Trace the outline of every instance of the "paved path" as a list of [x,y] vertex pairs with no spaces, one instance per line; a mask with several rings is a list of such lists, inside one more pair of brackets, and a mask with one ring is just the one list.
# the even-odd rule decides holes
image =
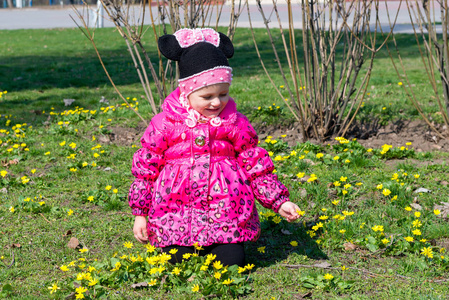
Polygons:
[[[23,29],[46,28],[67,28],[76,27],[75,23],[70,17],[71,14],[76,20],[76,15],[71,7],[67,6],[61,7],[53,6],[37,8],[39,7],[16,9],[0,9],[0,29]],[[405,3],[402,3],[398,17],[397,25],[394,32],[401,33],[413,33]],[[391,19],[398,9],[400,4],[399,2],[389,2],[387,10],[384,3],[380,5],[380,21],[384,30],[389,31],[387,12],[390,12]],[[250,10],[252,22],[254,27],[264,27],[263,21],[257,8],[254,4],[250,4]],[[269,0],[263,0],[263,7],[266,15],[270,16],[272,27],[276,27],[277,19],[272,10],[272,5],[266,4],[272,2]],[[230,6],[225,5],[223,9],[220,26],[227,26],[230,13]],[[247,9],[245,8],[238,22],[238,27],[249,27],[249,23]],[[283,4],[278,6],[279,13],[284,26],[287,25],[286,20],[288,20],[287,11],[287,6]],[[297,16],[295,23],[295,28],[301,28],[301,21],[300,17],[301,11],[299,5],[294,5],[294,11]],[[114,27],[113,23],[106,19],[104,19],[104,27]],[[149,24],[150,19],[146,16],[145,24]],[[92,11],[90,11],[91,23],[93,19]],[[145,16],[149,15],[148,7]],[[136,7],[136,16],[139,10]],[[371,22],[374,24],[374,15]],[[85,10],[86,16],[89,11]],[[77,8],[82,11],[81,7]]]

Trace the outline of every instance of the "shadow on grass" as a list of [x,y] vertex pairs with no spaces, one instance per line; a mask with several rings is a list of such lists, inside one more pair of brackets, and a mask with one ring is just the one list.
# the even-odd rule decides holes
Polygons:
[[[0,49],[0,90],[7,90],[10,94],[2,100],[2,114],[13,114],[18,120],[31,123],[35,120],[37,125],[43,120],[39,115],[35,116],[32,112],[49,111],[53,106],[56,112],[65,110],[62,99],[77,99],[76,105],[90,109],[96,109],[101,96],[117,99],[117,97],[89,41],[76,29],[58,29],[56,30],[25,30],[3,31],[0,40],[3,45]],[[97,29],[96,39],[98,47],[109,73],[122,92],[127,89],[128,94],[143,95],[139,79],[122,38],[113,28]],[[255,50],[250,29],[239,28],[234,39],[235,55],[230,61],[236,81],[251,85],[248,79],[255,75],[265,76]],[[263,29],[257,29],[256,36],[262,57],[270,73],[280,78],[279,71],[268,36]],[[415,55],[418,51],[412,35],[398,35],[397,40],[403,57]],[[280,63],[287,68],[286,57],[282,55],[283,46],[277,30],[273,30],[276,48],[280,54]],[[144,46],[153,59],[152,64],[157,68],[156,49],[154,43]],[[303,50],[298,46],[299,66],[303,65]],[[389,59],[385,49],[378,53],[379,58]],[[302,31],[297,31],[297,41],[302,41]],[[383,80],[373,76],[372,81]],[[143,39],[149,44],[150,37]]]

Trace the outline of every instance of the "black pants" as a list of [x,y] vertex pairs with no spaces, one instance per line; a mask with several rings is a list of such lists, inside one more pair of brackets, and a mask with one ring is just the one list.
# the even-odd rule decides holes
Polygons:
[[[216,255],[215,261],[219,261],[225,266],[237,265],[244,268],[245,260],[245,256],[244,247],[243,243],[236,243],[234,244],[213,244],[209,246],[203,246],[204,250],[199,250],[199,255],[203,256],[208,254],[212,254]],[[179,249],[175,255],[172,255],[172,259],[168,262],[174,264],[177,262],[181,262],[184,254],[189,253],[195,253],[195,248],[192,246],[183,246],[174,245],[170,246],[161,248],[163,252],[168,253],[173,249]]]

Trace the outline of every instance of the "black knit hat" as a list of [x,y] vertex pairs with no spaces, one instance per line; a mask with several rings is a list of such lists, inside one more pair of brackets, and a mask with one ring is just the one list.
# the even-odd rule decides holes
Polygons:
[[225,35],[209,28],[202,29],[182,29],[177,31],[172,35],[165,35],[160,37],[158,41],[159,49],[164,56],[171,60],[178,61],[179,70],[180,76],[179,81],[181,92],[184,92],[185,96],[202,87],[218,83],[231,83],[232,77],[232,70],[229,66],[228,59],[232,57],[234,53],[234,48],[229,38]]

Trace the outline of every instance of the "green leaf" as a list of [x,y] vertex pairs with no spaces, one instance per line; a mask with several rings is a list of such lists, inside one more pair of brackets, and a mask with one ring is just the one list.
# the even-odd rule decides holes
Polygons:
[[369,243],[369,244],[366,245],[366,246],[368,249],[369,250],[372,252],[376,252],[378,250],[378,246],[374,244]]
[[3,292],[12,292],[13,290],[11,285],[9,284],[5,284],[4,286],[3,284],[2,291]]

